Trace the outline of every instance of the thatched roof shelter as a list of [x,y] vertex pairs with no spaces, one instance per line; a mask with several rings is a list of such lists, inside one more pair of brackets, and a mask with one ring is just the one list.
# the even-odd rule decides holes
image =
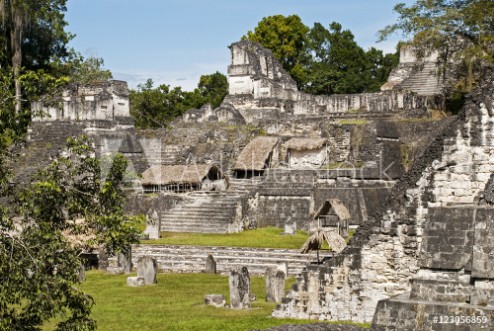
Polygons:
[[333,209],[335,213],[340,219],[341,220],[350,220],[351,216],[348,210],[342,202],[338,199],[330,199],[325,201],[319,209],[314,215],[314,219],[316,219],[320,216],[322,215],[326,215],[331,208]]
[[319,251],[324,242],[327,242],[331,250],[339,254],[346,246],[346,241],[338,234],[336,232],[318,227],[306,241],[302,247],[300,251],[303,255],[312,251]]
[[304,150],[309,150],[320,149],[326,144],[327,140],[323,138],[293,138],[284,143],[284,147],[288,150],[295,150],[299,151]]
[[166,185],[186,183],[189,184],[200,184],[208,175],[212,170],[221,173],[220,169],[215,164],[194,164],[190,165],[155,165],[143,172],[141,183],[143,185]]
[[243,150],[240,154],[234,166],[233,165],[233,170],[248,170],[261,171],[265,169],[269,160],[270,155],[278,142],[278,138],[272,137],[259,136],[253,139]]

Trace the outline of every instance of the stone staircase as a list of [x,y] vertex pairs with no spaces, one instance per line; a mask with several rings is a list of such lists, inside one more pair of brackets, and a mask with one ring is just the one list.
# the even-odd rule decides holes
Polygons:
[[160,216],[161,222],[161,231],[172,232],[218,233],[237,232],[236,228],[236,224],[240,223],[242,216],[242,196],[228,192],[199,192],[191,192],[182,203],[169,210],[162,211]]
[[141,256],[149,256],[153,257],[157,260],[160,271],[178,273],[200,273],[204,271],[207,256],[211,253],[217,264],[217,272],[223,274],[227,274],[231,269],[242,266],[246,266],[251,274],[264,275],[268,267],[275,267],[280,263],[286,263],[288,268],[288,276],[294,276],[299,275],[314,256],[306,254],[300,254],[297,250],[281,249],[266,249],[237,247],[187,246],[155,245],[140,245],[132,245],[132,261],[135,266]]
[[84,128],[76,123],[65,121],[55,121],[39,123],[35,122],[31,124],[28,133],[28,139],[25,147],[19,151],[20,155],[15,167],[14,172],[17,181],[23,182],[28,182],[37,172],[50,164],[58,155],[61,150],[65,147],[67,138],[80,135],[84,133]]
[[444,84],[438,72],[438,68],[436,63],[431,62],[427,62],[417,69],[412,71],[411,75],[402,82],[401,82],[399,86],[401,89],[415,92],[420,95],[434,95],[443,93]]

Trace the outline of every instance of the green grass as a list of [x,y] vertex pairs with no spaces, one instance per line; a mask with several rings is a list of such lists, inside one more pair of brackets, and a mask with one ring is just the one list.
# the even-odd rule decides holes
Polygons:
[[[97,322],[99,331],[170,330],[206,330],[239,331],[253,329],[263,329],[282,324],[295,324],[317,322],[304,320],[274,319],[270,315],[276,304],[265,302],[265,282],[263,277],[251,277],[251,291],[256,294],[257,300],[253,302],[251,309],[239,311],[226,308],[216,308],[204,305],[204,295],[209,294],[223,294],[229,303],[228,279],[226,276],[202,274],[158,274],[158,284],[151,286],[132,288],[126,286],[126,275],[110,275],[99,272],[92,271],[87,273],[87,279],[83,286],[83,290],[93,296],[95,303],[92,316]],[[287,283],[287,287],[295,282],[292,277]],[[53,324],[44,329],[52,330]]]
[[210,234],[188,233],[180,233],[162,232],[162,238],[155,240],[144,240],[140,243],[147,244],[187,245],[202,246],[221,246],[240,247],[263,248],[275,248],[300,249],[308,237],[307,232],[298,230],[295,235],[284,235],[282,229],[273,227],[267,227],[254,230],[250,230],[232,234]]

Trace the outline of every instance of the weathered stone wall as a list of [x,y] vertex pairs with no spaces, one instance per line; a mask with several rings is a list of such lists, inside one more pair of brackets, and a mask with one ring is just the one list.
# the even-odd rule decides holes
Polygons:
[[315,172],[309,169],[301,170],[279,169],[269,169],[265,180],[260,187],[258,192],[257,221],[258,226],[262,227],[267,226],[275,226],[283,228],[286,224],[291,226],[295,223],[297,228],[305,228],[307,223],[310,207],[310,195],[315,178],[314,176]]
[[29,126],[26,146],[19,151],[20,155],[14,173],[19,181],[26,182],[39,170],[51,163],[64,149],[68,138],[85,134],[93,139],[93,145],[96,155],[102,162],[102,176],[106,175],[112,160],[112,154],[121,153],[130,161],[128,171],[128,181],[137,178],[135,174],[144,171],[148,166],[142,147],[136,137],[133,128],[121,127],[116,121],[81,121],[55,120],[53,121],[35,121]]
[[302,271],[306,264],[310,262],[310,256],[306,254],[301,254],[298,250],[282,249],[264,249],[233,247],[197,246],[146,245],[141,244],[132,246],[132,257],[134,267],[141,256],[152,256],[157,260],[159,268],[161,272],[185,273],[202,273],[206,268],[206,260],[209,254],[216,260],[217,273],[222,274],[228,274],[231,269],[241,266],[247,266],[252,274],[260,275],[264,275],[268,268],[275,268],[280,264],[286,265],[286,271],[289,276],[294,276],[298,274]]
[[319,168],[325,164],[326,164],[327,160],[328,151],[326,147],[312,150],[301,150],[303,151],[294,150],[290,151],[288,157],[288,166],[294,168]]
[[[426,90],[414,89],[417,85],[408,78],[417,76],[419,81],[423,70],[418,74],[413,71],[413,64],[408,63],[409,54],[405,52],[401,55],[406,63],[406,70],[399,70],[391,78],[392,83],[382,92],[374,93],[331,95],[312,95],[298,91],[295,81],[291,78],[271,52],[260,45],[251,41],[246,40],[231,44],[232,61],[228,69],[229,94],[225,99],[221,107],[215,110],[205,106],[199,110],[191,110],[184,115],[183,120],[189,122],[217,121],[231,123],[246,123],[257,124],[269,121],[275,121],[290,118],[347,115],[351,117],[357,112],[361,116],[371,115],[383,116],[399,112],[410,113],[422,113],[427,109],[444,109],[444,99],[434,84],[433,79],[440,76],[427,74],[430,70],[426,69],[426,75],[434,86]],[[397,88],[404,80],[409,83],[404,88]],[[427,63],[435,64],[438,58],[430,58]]]
[[170,209],[178,203],[184,199],[180,195],[176,195],[150,194],[137,194],[133,192],[126,196],[126,201],[124,207],[124,212],[130,215],[146,215],[151,214],[155,211],[157,211],[159,216],[160,211],[165,211]]
[[361,180],[339,179],[337,180],[322,180],[317,184],[312,192],[311,201],[310,215],[313,215],[322,205],[326,201],[330,199],[338,199],[343,203],[350,213],[351,217],[350,224],[355,225],[363,224],[373,215],[379,211],[380,207],[387,198],[394,184],[394,181],[380,180]]
[[[417,260],[420,250],[429,208],[442,207],[452,204],[472,204],[477,196],[483,191],[493,169],[494,142],[493,138],[492,116],[482,98],[473,99],[465,108],[462,121],[449,123],[444,132],[439,134],[419,160],[415,163],[407,174],[398,182],[386,203],[387,207],[377,214],[375,220],[361,227],[351,246],[340,256],[328,262],[326,267],[312,268],[302,275],[311,285],[311,277],[315,279],[312,291],[302,286],[303,280],[287,297],[284,304],[272,314],[278,317],[289,317],[318,318],[331,320],[350,319],[356,321],[371,321],[378,301],[410,291],[410,280],[420,267]],[[311,300],[310,295],[317,296]]]
[[[494,314],[493,304],[494,284],[494,274],[492,274],[492,246],[489,234],[494,222],[494,209],[490,207],[456,205],[448,207],[431,208],[426,223],[418,264],[421,268],[411,281],[411,291],[394,298],[387,299],[380,302],[373,320],[373,327],[385,330],[405,329],[414,330],[439,330],[443,327],[447,329],[456,326],[455,330],[463,330],[492,329]],[[445,320],[452,317],[459,320]]]
[[259,227],[274,226],[282,228],[287,224],[296,224],[296,228],[302,229],[306,229],[310,208],[310,196],[260,196],[259,199],[257,223]]
[[54,101],[48,102],[41,101],[32,103],[33,121],[45,121],[68,120],[78,121],[91,120],[108,120],[112,121],[121,119],[124,120],[130,117],[129,108],[129,92],[126,82],[113,80],[99,82],[87,85],[80,85],[74,84],[64,91],[56,106]]

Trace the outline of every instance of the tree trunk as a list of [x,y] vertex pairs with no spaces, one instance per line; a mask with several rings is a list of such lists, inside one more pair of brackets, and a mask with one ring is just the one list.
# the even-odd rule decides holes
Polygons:
[[12,60],[14,80],[15,86],[15,111],[18,115],[21,111],[21,85],[19,79],[21,70],[22,58],[22,47],[23,23],[23,17],[21,13],[14,13],[13,22],[14,20],[13,29],[11,35],[14,52]]

